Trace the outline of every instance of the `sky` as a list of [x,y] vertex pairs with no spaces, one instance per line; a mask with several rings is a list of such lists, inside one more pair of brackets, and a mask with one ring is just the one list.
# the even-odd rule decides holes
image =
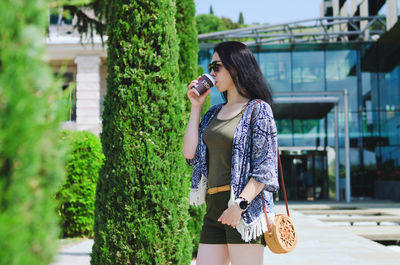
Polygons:
[[239,12],[243,13],[245,24],[251,24],[257,22],[261,24],[267,23],[272,25],[282,23],[291,22],[304,19],[310,19],[320,17],[320,3],[324,0],[194,0],[196,7],[196,15],[201,14],[209,14],[210,6],[211,4],[215,15],[219,17],[223,16],[230,18],[233,22],[237,22],[239,17]]

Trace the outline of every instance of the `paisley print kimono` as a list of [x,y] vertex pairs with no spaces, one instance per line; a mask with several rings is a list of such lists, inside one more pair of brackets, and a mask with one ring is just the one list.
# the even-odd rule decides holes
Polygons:
[[[274,212],[273,193],[279,190],[278,175],[277,148],[277,131],[271,108],[265,101],[252,100],[248,105],[241,119],[238,124],[234,134],[232,148],[231,191],[231,195],[227,207],[229,207],[240,194],[250,179],[251,178],[261,183],[265,184],[263,191],[264,198],[269,218],[273,221]],[[202,117],[199,128],[199,140],[194,159],[187,159],[188,164],[193,166],[192,183],[190,195],[190,203],[193,205],[199,205],[204,204],[207,187],[208,179],[208,173],[207,148],[203,138],[204,132],[207,126],[214,116],[221,108],[224,104],[219,104],[210,108],[206,114]],[[263,210],[261,193],[254,198],[247,210],[242,213],[242,217],[238,226],[236,227],[243,239],[247,242],[260,236],[263,232],[267,231],[265,216]],[[253,107],[254,107],[253,120],[253,133],[252,138],[250,124]]]

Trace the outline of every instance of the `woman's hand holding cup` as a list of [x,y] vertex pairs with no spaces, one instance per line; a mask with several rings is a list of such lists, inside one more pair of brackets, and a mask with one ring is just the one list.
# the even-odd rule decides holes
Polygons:
[[199,84],[199,80],[203,77],[201,76],[200,76],[196,79],[198,80],[194,80],[189,84],[187,94],[192,106],[197,107],[202,107],[208,94],[211,92],[211,89],[207,89],[204,93],[199,96],[198,96],[196,92],[193,88]]

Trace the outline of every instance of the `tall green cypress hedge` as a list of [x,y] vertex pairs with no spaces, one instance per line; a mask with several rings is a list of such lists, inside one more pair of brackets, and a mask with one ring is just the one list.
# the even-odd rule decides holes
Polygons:
[[[183,94],[186,95],[188,85],[193,79],[197,79],[198,76],[203,74],[204,69],[198,66],[198,54],[199,50],[198,39],[198,34],[196,24],[195,5],[193,0],[183,0],[177,1],[176,30],[178,34],[179,44],[179,78],[182,84],[183,90]],[[209,96],[203,106],[203,113],[205,113],[209,108],[211,104]],[[187,116],[190,112],[190,102],[187,98],[185,102]],[[188,117],[183,120],[187,121]]]
[[0,263],[10,265],[24,264],[37,265],[50,264],[57,249],[56,240],[58,236],[58,220],[56,216],[54,194],[63,177],[63,166],[58,144],[58,128],[60,120],[58,102],[61,84],[54,84],[52,71],[44,60],[44,42],[47,23],[47,1],[41,0],[20,0],[16,1],[6,0],[0,0],[0,7]]
[[[195,5],[193,0],[182,0],[177,2],[176,25],[176,29],[179,39],[179,74],[183,89],[182,95],[185,99],[186,106],[186,110],[184,118],[186,124],[189,118],[190,108],[190,101],[187,99],[186,94],[187,88],[189,83],[200,75],[198,67],[198,55],[199,49],[195,15]],[[199,207],[189,206],[189,211],[190,219],[188,225],[189,232],[192,239],[193,250],[192,256],[197,256],[197,253],[203,217],[205,212],[205,207]],[[192,167],[184,167],[182,174],[186,176],[187,183],[187,187],[190,187]],[[209,97],[203,109],[207,109],[210,105]]]
[[195,5],[193,0],[181,0],[176,3],[177,7],[176,20],[176,30],[178,35],[179,41],[179,80],[187,86],[193,79],[197,78],[197,73],[198,55],[199,49],[197,37],[197,31],[195,23]]
[[91,264],[190,264],[191,240],[187,232],[188,210],[188,188],[181,172],[185,162],[182,156],[183,125],[182,120],[184,100],[179,88],[178,47],[175,29],[175,2],[167,0],[115,0],[109,4],[108,29],[108,67],[107,92],[104,102],[102,142],[105,161],[101,170],[96,193],[95,212],[95,236]]

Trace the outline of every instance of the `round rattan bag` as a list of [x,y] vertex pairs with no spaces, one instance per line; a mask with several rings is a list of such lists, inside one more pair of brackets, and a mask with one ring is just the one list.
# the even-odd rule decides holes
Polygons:
[[275,215],[274,222],[276,222],[268,227],[268,231],[264,233],[264,237],[268,247],[272,252],[277,254],[281,254],[289,252],[293,250],[297,244],[297,238],[298,240],[296,228],[290,217],[286,215],[282,214]]

